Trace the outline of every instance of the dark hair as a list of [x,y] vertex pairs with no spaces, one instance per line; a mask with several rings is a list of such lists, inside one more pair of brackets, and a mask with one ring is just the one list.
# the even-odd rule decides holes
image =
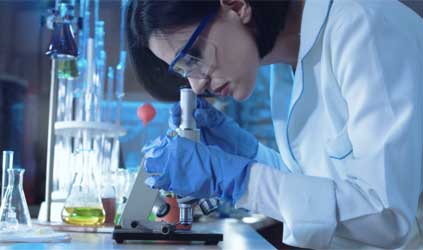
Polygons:
[[[220,0],[131,0],[128,6],[126,18],[126,33],[130,57],[138,77],[147,92],[148,92],[155,98],[164,101],[175,101],[179,99],[179,89],[181,85],[188,85],[187,79],[168,73],[168,64],[163,61],[154,55],[148,47],[148,42],[153,32],[159,31],[169,31],[174,28],[197,23],[213,10],[217,10],[220,6]],[[289,3],[289,0],[249,0],[252,10],[252,23],[255,28],[254,32],[260,57],[263,57],[270,52],[274,45],[279,32],[284,28],[285,19]]]

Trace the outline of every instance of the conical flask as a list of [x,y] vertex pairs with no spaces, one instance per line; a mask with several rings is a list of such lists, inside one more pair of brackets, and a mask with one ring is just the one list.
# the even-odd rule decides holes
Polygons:
[[0,207],[0,232],[11,231],[20,231],[28,229],[32,227],[29,211],[23,190],[23,175],[25,170],[20,168],[13,169],[8,169],[8,185]]
[[79,168],[76,173],[67,198],[62,211],[62,220],[67,223],[75,225],[86,226],[95,226],[103,224],[105,221],[105,214],[92,169],[93,158],[95,157],[95,152],[91,150],[84,150],[78,153],[78,157],[80,161]]

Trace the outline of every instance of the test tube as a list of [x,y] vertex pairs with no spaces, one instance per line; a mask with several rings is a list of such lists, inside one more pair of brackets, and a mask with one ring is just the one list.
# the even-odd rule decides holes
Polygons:
[[108,75],[107,88],[107,108],[105,114],[105,121],[108,122],[112,122],[113,118],[112,109],[113,93],[114,85],[114,71],[113,67],[109,67],[107,77]]
[[124,91],[124,76],[126,61],[126,51],[121,51],[120,54],[120,59],[119,63],[116,67],[115,75],[116,79],[116,83],[115,94],[117,102],[116,123],[116,124],[120,125],[121,116],[122,104],[123,98],[125,94]]
[[7,170],[13,168],[13,159],[14,151],[3,151],[2,170],[2,177],[1,196],[2,201],[5,194],[8,183],[8,174]]

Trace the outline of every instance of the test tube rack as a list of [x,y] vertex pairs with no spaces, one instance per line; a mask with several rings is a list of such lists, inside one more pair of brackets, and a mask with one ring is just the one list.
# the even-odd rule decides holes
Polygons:
[[[86,132],[92,137],[101,137],[103,136],[107,138],[118,138],[126,135],[127,132],[123,126],[108,122],[98,122],[76,121],[62,121],[54,123],[54,134],[57,136],[65,136],[76,137],[82,133]],[[64,200],[59,200],[51,199],[49,202],[45,201],[41,204],[41,207],[38,216],[38,220],[41,222],[61,222],[61,211],[64,205]],[[47,216],[47,207],[49,207],[50,213],[50,217]],[[50,192],[54,191],[51,188]]]

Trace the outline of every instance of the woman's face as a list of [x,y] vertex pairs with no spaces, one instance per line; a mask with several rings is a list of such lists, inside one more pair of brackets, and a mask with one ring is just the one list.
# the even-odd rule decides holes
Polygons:
[[[191,78],[187,77],[192,88],[198,95],[207,90],[216,95],[227,96],[231,96],[236,100],[241,101],[247,99],[252,93],[254,89],[257,71],[260,64],[260,60],[256,43],[252,34],[249,28],[246,24],[247,20],[236,12],[229,9],[223,9],[219,13],[207,26],[202,32],[198,43],[203,43],[199,48],[203,54],[204,60],[209,66],[209,70],[206,79]],[[157,32],[152,35],[149,41],[149,47],[154,54],[167,63],[170,64],[179,50],[184,46],[197,26],[196,25],[175,29],[174,32]]]

